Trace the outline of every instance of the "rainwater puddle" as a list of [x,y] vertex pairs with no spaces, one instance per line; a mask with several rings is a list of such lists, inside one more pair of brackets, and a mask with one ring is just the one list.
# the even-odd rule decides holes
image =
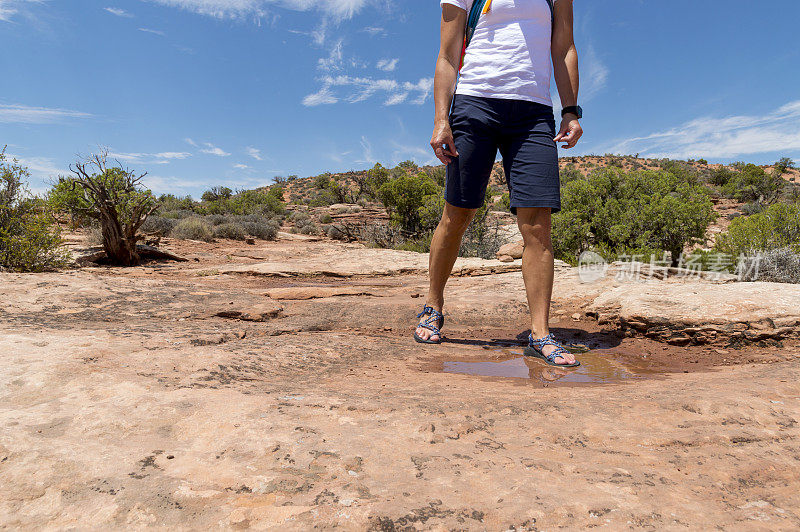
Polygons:
[[582,365],[576,368],[561,368],[550,366],[539,359],[524,356],[522,349],[496,349],[487,351],[484,360],[449,361],[443,362],[443,372],[478,376],[529,380],[538,385],[575,385],[608,384],[635,381],[669,373],[666,368],[656,366],[648,361],[645,355],[634,353],[625,353],[615,349],[581,352],[571,350]]

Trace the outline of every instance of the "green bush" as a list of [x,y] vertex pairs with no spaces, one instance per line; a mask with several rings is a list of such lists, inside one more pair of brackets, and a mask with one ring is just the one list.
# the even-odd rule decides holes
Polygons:
[[779,172],[767,172],[761,167],[752,164],[748,164],[740,167],[723,186],[723,191],[727,196],[743,202],[752,202],[756,201],[768,203],[776,202],[787,183],[781,177]]
[[230,199],[233,193],[232,189],[222,186],[224,187],[212,187],[211,189],[204,192],[201,197],[201,200],[205,202],[213,202],[217,201]]
[[276,220],[264,218],[263,217],[257,220],[245,220],[241,222],[241,224],[249,235],[262,240],[274,240],[277,236],[280,226]]
[[209,201],[205,201],[196,208],[198,213],[209,215],[216,214],[248,215],[255,214],[264,215],[281,214],[285,212],[285,205],[283,199],[283,191],[281,187],[274,186],[267,189],[241,191],[227,198],[223,197]]
[[176,219],[168,218],[157,216],[149,216],[145,221],[141,227],[142,233],[158,234],[165,236],[169,235],[177,224],[178,223]]
[[45,202],[29,196],[24,182],[29,176],[27,169],[19,165],[16,161],[6,162],[5,149],[0,152],[0,269],[25,272],[38,272],[63,267],[68,263],[68,254],[61,246],[61,240],[58,229],[53,218],[49,213]]
[[173,238],[188,240],[197,240],[209,242],[213,240],[213,232],[211,224],[202,218],[198,217],[188,217],[179,221],[170,234]]
[[213,228],[214,237],[235,240],[245,240],[247,236],[247,231],[240,223],[223,223]]
[[421,230],[420,208],[424,206],[427,198],[437,193],[440,188],[424,173],[412,175],[404,173],[382,185],[378,194],[380,199],[390,216],[392,223],[398,225],[402,230],[413,233]]
[[594,250],[612,261],[620,255],[645,254],[670,252],[673,264],[677,264],[684,247],[703,238],[708,225],[716,218],[706,187],[688,180],[683,168],[673,166],[671,170],[625,172],[616,168],[597,169],[586,178],[575,179],[565,184],[562,190],[562,211],[553,217],[553,242],[556,258],[574,264],[582,251]]
[[327,213],[323,213],[319,218],[320,223],[325,224],[329,224],[333,222],[333,219],[331,215]]
[[790,248],[796,252],[800,252],[800,205],[789,205],[780,203],[771,206],[762,212],[748,217],[736,217],[731,223],[727,232],[719,236],[715,246],[717,250],[735,256],[761,251],[768,251],[786,247]]
[[196,205],[191,196],[178,197],[172,194],[162,194],[158,199],[159,207],[157,213],[163,216],[165,213],[173,211],[185,211],[192,212]]

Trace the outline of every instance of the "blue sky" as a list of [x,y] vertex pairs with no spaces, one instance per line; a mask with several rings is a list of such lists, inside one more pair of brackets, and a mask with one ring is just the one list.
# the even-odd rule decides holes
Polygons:
[[[103,145],[131,168],[150,172],[146,183],[155,191],[196,196],[213,184],[245,188],[271,183],[275,175],[314,175],[321,172],[368,168],[378,161],[388,166],[409,158],[421,163],[434,163],[428,144],[432,123],[432,75],[438,44],[439,1],[435,0],[11,0],[0,1],[0,144],[32,170],[31,187],[39,192],[52,176],[67,172],[69,163]],[[580,53],[585,136],[574,154],[639,153],[645,156],[704,157],[712,161],[746,160],[765,164],[785,155],[800,161],[800,48],[797,36],[800,1],[776,0],[766,3],[741,0],[575,0],[577,46]]]

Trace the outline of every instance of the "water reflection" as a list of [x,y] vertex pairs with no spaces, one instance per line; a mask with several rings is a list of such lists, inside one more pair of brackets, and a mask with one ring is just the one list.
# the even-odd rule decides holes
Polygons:
[[474,361],[452,361],[444,362],[443,369],[444,373],[451,373],[490,377],[525,379],[536,381],[545,385],[556,382],[566,384],[604,384],[641,379],[664,372],[650,366],[643,358],[612,352],[597,350],[578,354],[581,366],[569,369],[550,366],[537,359],[524,356],[521,351],[506,349],[488,351],[486,359]]

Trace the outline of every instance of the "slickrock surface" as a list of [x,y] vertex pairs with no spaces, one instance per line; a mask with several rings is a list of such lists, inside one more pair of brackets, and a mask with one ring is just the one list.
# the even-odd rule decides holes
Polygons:
[[[798,295],[794,286],[665,279],[624,282],[611,277],[582,284],[573,268],[558,267],[552,328],[560,338],[589,348],[578,371],[555,370],[520,356],[528,326],[521,273],[483,274],[497,262],[467,262],[483,275],[454,277],[448,289],[446,344],[422,347],[410,340],[414,317],[422,305],[426,279],[399,269],[425,266],[427,259],[333,243],[284,240],[276,243],[171,244],[171,250],[193,260],[189,263],[30,275],[0,274],[0,529],[243,528],[289,530],[341,527],[347,530],[541,530],[553,528],[795,530],[800,526],[800,347],[795,337]],[[682,331],[698,323],[741,329],[741,338],[721,335],[702,345],[670,345],[671,336],[648,334],[651,326],[681,324]],[[227,271],[256,271],[265,264],[289,277],[230,275]],[[503,373],[512,368],[516,377],[502,378],[467,374],[466,367]],[[320,264],[357,270],[352,276],[324,276]],[[793,329],[761,338],[753,335],[785,327]]]

